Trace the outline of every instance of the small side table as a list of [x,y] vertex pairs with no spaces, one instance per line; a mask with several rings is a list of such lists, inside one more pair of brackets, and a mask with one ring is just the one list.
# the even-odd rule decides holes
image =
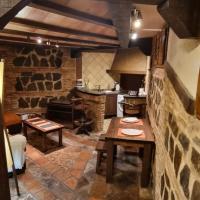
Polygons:
[[79,127],[79,128],[76,134],[84,134],[89,135],[88,129],[92,127],[91,126],[93,122],[93,120],[91,119],[82,118],[79,120],[75,120],[74,123],[75,125]]

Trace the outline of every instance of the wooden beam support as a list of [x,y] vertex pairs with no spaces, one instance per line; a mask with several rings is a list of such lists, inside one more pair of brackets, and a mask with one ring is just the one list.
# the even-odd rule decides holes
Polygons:
[[[27,39],[23,38],[13,37],[4,36],[0,35],[0,41],[9,41],[15,43],[25,43],[39,45],[36,41],[36,40]],[[62,47],[69,47],[78,48],[82,47],[83,48],[87,48],[94,49],[95,47],[96,46],[80,45],[63,43],[57,42],[59,43],[55,42],[51,42],[51,45],[43,44],[41,45],[46,46],[55,46],[57,44]]]
[[116,37],[107,35],[104,35],[96,33],[88,32],[72,29],[59,26],[57,26],[49,24],[39,22],[31,20],[19,18],[15,18],[10,22],[12,22],[19,25],[24,25],[28,27],[38,29],[50,31],[67,34],[82,36],[86,36],[98,38],[110,40],[115,40],[116,42],[117,38]]
[[112,20],[108,19],[107,19],[93,15],[92,15],[88,13],[77,10],[69,7],[63,6],[59,4],[46,0],[47,1],[41,0],[33,0],[31,5],[30,3],[31,8],[32,7],[56,14],[63,16],[72,18],[86,22],[92,23],[98,25],[105,26],[111,28],[115,28],[113,25]]
[[200,120],[200,69],[199,71],[199,75],[197,88],[196,103],[196,115],[199,120]]
[[200,11],[199,13],[200,7],[200,1],[198,0],[192,0],[188,1],[184,0],[185,1],[173,0],[168,0],[158,6],[158,10],[161,15],[173,30],[177,35],[180,38],[191,38],[200,37]]
[[40,37],[44,39],[51,40],[67,42],[72,42],[79,43],[92,44],[96,45],[111,46],[117,47],[120,45],[116,44],[108,43],[104,42],[100,42],[91,40],[86,40],[71,38],[62,37],[49,35],[44,34],[40,34],[36,33],[28,32],[21,31],[9,29],[5,29],[0,32],[5,33],[11,35],[16,35],[28,37]]
[[154,5],[158,5],[165,1],[166,0],[132,0],[133,2],[133,3],[137,4],[141,4]]
[[180,79],[177,75],[173,68],[171,67],[169,63],[165,63],[165,67],[166,73],[174,88],[174,89],[179,97],[179,98],[183,105],[187,113],[194,115],[195,113],[195,102],[191,95],[190,95],[188,91],[185,87]]
[[126,0],[124,3],[124,0],[119,0],[115,1],[109,1],[109,9],[112,15],[113,23],[116,26],[119,40],[120,42],[120,46],[123,48],[128,48],[129,41],[130,27],[130,18],[132,5],[132,1],[130,0]]
[[9,21],[13,19],[21,9],[22,9],[32,1],[30,0],[22,0],[20,1],[12,8],[2,16],[0,18],[0,30],[1,30],[7,25]]
[[0,59],[0,183],[1,187],[0,192],[0,199],[5,200],[9,200],[11,199],[10,194],[9,184],[8,177],[8,172],[6,159],[5,144],[3,121],[3,112],[4,114],[3,105],[3,101],[4,79],[4,66],[3,61],[2,63]]
[[[166,0],[131,0],[131,2],[135,4],[141,4],[154,5],[158,5],[165,1]],[[112,3],[118,3],[122,0],[92,0],[95,1],[104,1]],[[126,3],[130,1],[130,0],[124,0],[120,3]]]

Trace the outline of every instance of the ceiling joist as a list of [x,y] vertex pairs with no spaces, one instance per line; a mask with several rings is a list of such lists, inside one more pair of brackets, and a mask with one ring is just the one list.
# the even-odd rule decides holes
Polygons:
[[132,3],[137,4],[141,4],[154,5],[158,5],[166,0],[121,0],[123,1],[119,0],[92,0],[95,1],[104,1],[112,3],[119,3],[124,4],[122,3],[126,4],[126,3],[131,1]]
[[[17,37],[11,37],[0,35],[0,41],[7,41],[11,42],[11,41],[15,43],[23,43],[36,44],[38,45],[37,41],[32,39],[21,38]],[[51,45],[43,44],[41,45],[48,46],[53,46],[58,45],[62,47],[72,47],[77,48],[84,47],[89,48],[91,49],[96,47],[94,46],[85,45],[77,44],[71,44],[56,42],[51,42]]]
[[31,20],[19,18],[15,18],[10,22],[12,22],[19,25],[24,25],[31,28],[45,30],[50,31],[67,34],[82,36],[85,36],[98,38],[110,40],[117,40],[117,37],[106,35],[95,33],[83,31],[72,29],[64,27],[58,26],[53,25],[39,22]]
[[116,44],[108,43],[104,42],[100,42],[91,40],[84,40],[72,38],[63,37],[47,35],[45,34],[39,34],[30,32],[26,32],[22,31],[8,29],[4,29],[4,30],[0,32],[5,33],[11,35],[16,35],[28,37],[39,37],[49,40],[61,41],[66,42],[70,42],[81,43],[90,44],[106,46],[112,46],[117,47],[120,45]]
[[130,25],[130,18],[132,5],[132,1],[130,0],[126,0],[124,3],[124,0],[119,0],[115,1],[109,1],[109,9],[112,15],[113,23],[116,26],[119,40],[120,42],[120,46],[123,48],[127,48],[129,43]]
[[105,26],[111,28],[115,28],[113,25],[112,20],[103,18],[80,11],[77,10],[69,7],[63,6],[59,4],[50,1],[38,0],[32,0],[32,2],[29,6],[39,9],[44,10],[48,12],[60,15],[66,17],[68,17],[82,21],[92,23],[98,25]]
[[158,10],[160,14],[170,26],[178,36],[178,37],[183,38],[199,38],[200,36],[200,11],[199,13],[200,7],[200,1],[198,0],[182,1],[182,3],[181,4],[179,0],[168,0],[162,4],[158,6]]

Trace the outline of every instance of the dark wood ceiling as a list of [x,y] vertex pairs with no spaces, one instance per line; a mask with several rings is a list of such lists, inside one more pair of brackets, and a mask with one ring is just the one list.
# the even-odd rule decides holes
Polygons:
[[[43,45],[49,40],[53,45],[58,44],[62,46],[77,48],[82,47],[94,49],[95,48],[110,48],[127,47],[129,42],[130,24],[130,10],[133,5],[132,0],[84,0],[23,0],[14,9],[14,10],[4,17],[3,24],[0,20],[0,28],[4,28],[0,32],[0,41],[4,41],[35,44],[38,37],[43,38]],[[164,21],[159,15],[155,5],[150,5],[134,4],[134,5],[140,9],[143,15],[143,19],[144,23],[142,28],[140,31],[140,37],[152,37],[162,28]],[[160,2],[159,0],[148,0],[147,3],[152,4],[156,4]],[[141,0],[133,0],[137,3],[145,3]]]

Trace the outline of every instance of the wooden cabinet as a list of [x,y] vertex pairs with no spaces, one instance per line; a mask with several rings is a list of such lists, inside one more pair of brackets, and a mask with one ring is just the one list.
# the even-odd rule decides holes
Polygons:
[[106,94],[105,110],[105,116],[115,116],[117,113],[117,94]]

